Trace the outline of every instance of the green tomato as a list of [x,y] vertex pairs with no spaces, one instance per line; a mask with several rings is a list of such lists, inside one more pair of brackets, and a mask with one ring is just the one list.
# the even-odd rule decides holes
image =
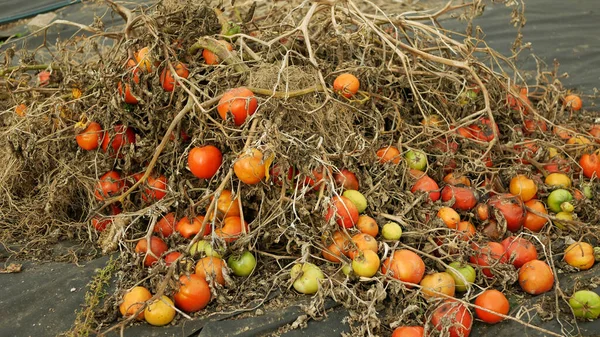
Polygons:
[[575,292],[569,300],[569,303],[576,317],[580,318],[589,319],[597,319],[600,315],[600,296],[594,292],[586,290],[582,290]]
[[299,264],[294,265],[290,272],[293,283],[293,287],[299,292],[305,294],[314,294],[318,291],[319,287],[319,281],[325,279],[324,275],[319,267],[311,263],[307,263]]
[[228,265],[236,276],[246,276],[250,275],[256,266],[257,262],[253,254],[248,251],[244,251],[241,255],[232,255],[228,258],[227,263]]
[[398,224],[394,222],[389,222],[384,225],[381,232],[384,239],[389,240],[399,240],[401,237],[402,233],[402,229],[399,224]]
[[352,269],[352,265],[348,263],[345,263],[343,267],[342,266],[342,271],[346,276],[350,276],[351,272],[353,271]]
[[423,152],[419,150],[408,150],[410,151],[406,152],[405,157],[407,164],[410,168],[424,172],[427,167],[428,162],[427,161],[427,155]]
[[548,197],[547,203],[550,210],[556,213],[562,212],[561,205],[565,202],[570,202],[573,198],[570,192],[564,189],[559,189],[552,191]]
[[221,253],[214,249],[209,241],[203,240],[196,242],[195,244],[190,247],[189,252],[192,257],[202,256],[206,256],[210,257],[210,256],[218,258],[222,258],[222,257]]
[[357,207],[359,213],[363,213],[367,207],[367,201],[365,197],[361,192],[354,190],[346,190],[343,194],[343,196],[351,200],[353,204]]
[[476,272],[474,268],[469,265],[465,264],[464,265],[459,262],[453,262],[448,265],[452,268],[447,268],[446,271],[448,273],[454,278],[456,287],[455,286],[456,291],[463,292],[467,291],[475,280],[476,276]]
[[[565,220],[572,221],[573,219],[573,214],[568,212],[558,212],[555,217],[560,220]],[[555,221],[553,222],[559,229],[563,230],[567,229],[567,225],[566,224],[559,221]]]
[[592,199],[593,196],[592,187],[590,183],[584,183],[581,188],[582,192],[587,199]]

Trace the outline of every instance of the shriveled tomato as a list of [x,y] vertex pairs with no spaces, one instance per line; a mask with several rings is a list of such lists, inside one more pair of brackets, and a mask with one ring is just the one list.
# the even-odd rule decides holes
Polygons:
[[223,224],[221,228],[215,230],[215,235],[221,238],[226,242],[230,243],[236,241],[244,232],[247,233],[249,232],[249,227],[247,222],[242,220],[239,216],[232,216],[224,219]]
[[545,132],[548,130],[547,125],[545,121],[541,119],[533,118],[535,119],[525,119],[524,122],[524,131],[526,134],[530,134],[537,131],[541,132]]
[[445,298],[441,295],[436,293],[441,293],[453,297],[455,294],[455,281],[453,277],[449,273],[445,272],[441,272],[439,273],[429,274],[424,276],[420,283],[423,296],[427,299],[434,298]]
[[168,253],[168,254],[164,256],[164,259],[166,266],[169,266],[177,260],[182,254],[183,253],[177,252],[176,251],[174,252]]
[[191,274],[189,275],[182,275],[179,279],[180,285],[178,291],[174,294],[174,299],[176,307],[188,313],[195,312],[203,309],[207,306],[211,299],[211,292],[208,284],[204,277],[196,274]]
[[168,237],[173,233],[175,226],[176,221],[175,218],[175,213],[171,212],[162,217],[155,225],[154,230],[155,233],[160,233],[164,238]]
[[352,268],[355,274],[361,277],[372,277],[376,274],[379,269],[380,265],[380,261],[379,257],[376,252],[369,250],[364,250],[355,255],[352,262]]
[[594,250],[593,246],[588,243],[584,242],[577,242],[572,244],[565,250],[564,259],[569,265],[581,270],[585,270],[589,269],[593,266],[595,261]]
[[[390,257],[384,260],[381,268],[382,274],[390,276],[401,281],[415,284],[419,284],[422,279],[425,272],[425,265],[422,259],[415,253],[409,250],[401,249],[393,252]],[[412,285],[406,284],[407,288],[412,288]]]
[[342,187],[346,190],[359,190],[359,182],[355,174],[349,170],[343,169],[338,173],[334,173],[334,178],[336,185]]
[[475,190],[469,187],[447,185],[442,189],[441,196],[443,202],[451,202],[450,208],[451,207],[456,210],[467,211],[475,207],[477,203],[478,198]]
[[526,202],[534,198],[538,190],[537,185],[533,180],[524,175],[517,175],[511,179],[510,186],[510,193],[514,195],[518,196],[525,202]]
[[247,118],[255,113],[258,106],[258,102],[254,95],[254,93],[245,87],[238,87],[240,88],[235,88],[228,91],[222,96],[217,107],[217,111],[223,120],[227,120],[227,116],[231,114],[235,125],[240,126],[245,122]]
[[146,183],[146,187],[143,192],[142,198],[145,202],[156,201],[160,200],[166,196],[167,192],[167,178],[163,175],[156,177],[148,176]]
[[[140,286],[136,286],[124,294],[123,299],[119,307],[120,313],[125,317],[131,316],[134,314],[144,306],[145,302],[149,300],[153,296],[147,288]],[[144,320],[144,312],[142,309],[136,318],[136,319],[140,320]]]
[[570,94],[566,96],[565,97],[563,101],[563,105],[568,108],[569,108],[574,111],[578,111],[581,110],[583,104],[581,99],[578,95]]
[[[164,90],[168,92],[172,92],[177,84],[174,77],[171,72],[171,70],[167,67],[165,67],[162,72],[160,76],[160,83]],[[179,62],[174,65],[175,72],[177,76],[182,78],[187,79],[189,75],[189,71],[187,67],[184,63]]]
[[347,98],[350,98],[355,95],[358,91],[360,84],[359,80],[353,75],[349,73],[344,73],[338,76],[337,76],[333,83],[333,91],[342,95]]
[[[202,230],[202,224],[204,220],[204,216],[196,216],[192,221],[186,216],[179,220],[175,226],[175,230],[180,233],[181,236],[187,239],[194,236]],[[205,223],[203,235],[207,235],[210,234],[212,229],[210,223]]]
[[448,331],[450,337],[468,337],[471,331],[473,318],[471,313],[465,305],[453,299],[447,299],[435,309],[431,316],[431,322],[435,329],[439,331],[446,330]]
[[508,261],[512,263],[517,269],[529,261],[537,259],[537,251],[534,245],[529,241],[521,237],[510,236],[505,239],[501,243],[505,250]]
[[452,229],[456,229],[457,226],[460,221],[460,215],[453,209],[449,207],[441,207],[437,213],[437,217],[441,219],[448,228]]
[[397,327],[393,332],[391,337],[423,337],[424,335],[424,328],[420,326],[400,326],[402,327]]
[[210,256],[211,257],[205,257],[201,259],[197,262],[195,270],[197,275],[205,279],[209,278],[218,283],[225,286],[225,280],[223,275],[223,271],[226,267],[225,261],[219,258],[214,257]]
[[378,249],[378,244],[374,237],[368,234],[360,233],[352,236],[347,254],[353,260],[361,251],[370,250],[377,253]]
[[311,176],[309,176],[305,177],[304,181],[304,185],[312,186],[312,190],[319,191],[322,185],[326,185],[325,175],[323,171],[323,168],[319,168],[311,171]]
[[477,265],[481,267],[482,271],[486,276],[490,278],[495,277],[491,271],[490,267],[495,265],[497,263],[506,263],[507,261],[505,250],[502,244],[495,242],[489,242],[485,245],[481,246],[474,244],[473,248],[475,251],[475,255],[470,257],[470,262]]
[[256,149],[251,149],[250,152],[243,153],[235,162],[233,166],[234,172],[238,179],[243,182],[250,185],[258,184],[265,176],[266,172],[265,164],[263,161],[263,154],[260,150]]
[[412,194],[418,192],[416,191],[428,192],[429,198],[433,202],[437,201],[440,197],[440,193],[438,184],[431,178],[426,175],[416,181],[411,189]]
[[[504,294],[497,290],[493,289],[490,289],[485,291],[478,296],[475,301],[475,305],[482,307],[489,310],[500,314],[507,315],[510,309],[510,306],[508,300]],[[489,312],[479,308],[475,308],[475,311],[478,318],[487,323],[495,324],[505,319],[498,315]]]
[[503,230],[499,225],[497,221],[493,219],[489,219],[482,229],[481,232],[482,234],[491,240],[498,240],[504,235],[504,231]]
[[298,170],[291,166],[288,167],[287,172],[287,176],[285,175],[285,170],[281,165],[275,164],[270,168],[269,173],[272,178],[273,182],[281,187],[283,184],[283,180],[287,177],[287,183],[292,182],[298,174]]
[[526,217],[526,210],[523,202],[519,197],[509,194],[501,194],[491,197],[488,203],[492,211],[491,214],[498,214],[505,219],[507,229],[512,232],[516,232],[521,229]]
[[91,122],[84,131],[76,136],[76,141],[79,146],[83,149],[88,151],[97,149],[100,143],[103,142],[104,132],[100,124],[96,122]]
[[475,235],[476,231],[475,227],[471,222],[467,221],[460,221],[456,227],[457,233],[458,231],[457,235],[459,235],[461,240],[466,241],[470,240]]
[[399,164],[399,163],[401,159],[400,151],[394,146],[388,146],[377,150],[377,153],[376,153],[380,163],[386,163],[390,162],[394,164]]
[[48,85],[49,83],[50,85],[51,73],[48,71],[45,70],[38,73],[38,83],[40,87],[43,87]]
[[443,180],[446,184],[451,185],[462,185],[470,187],[471,186],[471,182],[469,178],[462,174],[452,172],[444,176]]
[[[202,55],[204,59],[206,64],[211,65],[215,65],[220,64],[222,60],[215,54],[209,50],[205,48],[202,52]],[[229,51],[233,51],[233,46],[226,41],[224,40],[218,40],[217,42],[227,49]]]
[[95,198],[101,201],[105,199],[119,194],[122,190],[124,186],[124,182],[121,178],[121,176],[118,172],[114,171],[109,171],[100,177],[95,189],[94,194]]
[[570,128],[561,125],[557,125],[553,127],[553,133],[560,138],[564,140],[567,140],[571,138],[577,132]]
[[357,229],[363,233],[370,235],[373,237],[377,236],[379,232],[379,227],[375,219],[367,215],[360,215],[358,221],[356,225]]
[[148,47],[144,47],[139,50],[135,52],[134,53],[134,57],[138,67],[144,71],[150,73],[153,71],[154,60],[151,51]]
[[214,146],[210,145],[192,148],[188,155],[188,165],[193,175],[202,179],[211,179],[219,169],[222,163],[222,154],[220,150]]
[[[164,253],[168,250],[168,246],[163,240],[156,236],[152,236],[150,240],[150,246],[145,238],[140,239],[136,245],[135,250],[136,253],[145,255],[144,260],[144,266],[148,267],[157,262],[160,257]],[[147,250],[150,249],[150,251]]]
[[105,230],[107,226],[111,224],[112,223],[112,219],[108,217],[100,216],[95,216],[91,219],[91,223],[94,228],[99,232],[101,232]]
[[474,124],[469,127],[474,139],[488,142],[492,141],[495,137],[495,133],[499,135],[499,130],[497,124],[486,117],[482,117]]
[[125,147],[136,143],[136,135],[133,129],[129,127],[125,127],[124,125],[119,124],[114,126],[112,134],[105,134],[102,140],[102,148],[103,152],[118,156],[120,159],[123,155],[124,150],[125,152]]
[[332,198],[332,202],[330,207],[326,215],[325,214],[325,219],[327,222],[334,218],[339,226],[346,228],[350,228],[354,226],[358,222],[359,214],[358,210],[354,204],[351,200],[343,196],[336,196]]
[[475,208],[475,213],[477,217],[477,219],[481,221],[485,221],[489,219],[490,215],[490,209],[488,205],[484,203],[479,203]]
[[[239,197],[233,198],[232,190],[223,190],[219,196],[217,200],[216,209],[217,207],[217,218],[222,219],[230,217],[239,217],[241,213],[239,205]],[[211,220],[214,214],[206,214]],[[212,196],[211,201],[215,198]],[[207,212],[209,207],[207,206]]]
[[519,283],[522,289],[529,294],[536,295],[549,291],[552,287],[554,283],[554,276],[551,268],[545,262],[538,260],[532,260],[523,265],[519,270]]
[[591,179],[593,176],[600,177],[600,158],[598,153],[587,154],[587,153],[581,156],[579,163],[583,171],[584,176]]
[[20,104],[15,107],[15,114],[21,117],[23,117],[26,115],[27,109],[27,105],[23,104]]

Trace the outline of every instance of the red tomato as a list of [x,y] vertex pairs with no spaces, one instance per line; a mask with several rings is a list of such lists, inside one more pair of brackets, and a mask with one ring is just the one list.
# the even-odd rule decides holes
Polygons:
[[586,153],[581,156],[579,163],[582,168],[584,176],[591,179],[593,176],[600,177],[600,159],[597,153],[589,154]]
[[233,115],[233,121],[236,126],[240,126],[245,122],[247,118],[255,113],[258,106],[258,103],[252,91],[244,87],[238,87],[240,88],[235,88],[228,91],[222,96],[217,107],[217,111],[223,120],[227,120],[229,114]]
[[147,179],[147,188],[145,188],[143,193],[142,198],[145,202],[161,200],[167,193],[167,178],[163,175],[158,176],[160,177],[155,178],[150,175]]
[[477,196],[475,190],[469,187],[464,187],[447,185],[442,189],[441,196],[443,202],[448,202],[454,200],[450,206],[456,210],[467,211],[475,207],[477,203]]
[[440,198],[440,193],[438,184],[430,177],[425,175],[416,181],[411,190],[412,193],[416,193],[418,191],[429,192],[429,199],[434,202]]
[[304,181],[304,185],[312,186],[312,190],[319,191],[322,185],[326,185],[325,175],[324,175],[322,167],[318,169],[316,169],[312,170],[312,177],[309,176],[305,177]]
[[132,87],[131,82],[138,84],[140,83],[140,79],[141,69],[137,65],[136,61],[130,59],[127,63],[127,67],[131,69],[131,75],[127,75],[125,79],[125,84],[118,82],[118,91],[120,96],[121,96],[125,103],[130,104],[138,104],[139,100],[132,92]]
[[[226,242],[230,243],[235,241],[242,235],[244,227],[247,234],[249,231],[249,227],[247,222],[242,220],[239,216],[231,216],[223,219],[223,226],[220,228],[215,230],[215,235],[221,238]],[[243,227],[241,226],[243,222]]]
[[545,121],[540,119],[526,119],[524,122],[524,131],[526,134],[530,134],[537,131],[541,132],[545,132],[548,130],[547,125]]
[[[111,137],[108,133],[102,138],[102,149],[104,153],[111,151],[111,155],[117,155],[120,159],[123,155],[124,150],[123,148],[128,145],[136,143],[136,137],[135,133],[133,129],[129,127],[125,127],[124,125],[119,124],[114,126],[114,136]],[[109,150],[109,144],[112,149]]]
[[91,219],[91,223],[98,232],[101,232],[105,230],[108,225],[112,223],[112,219],[110,218],[105,217],[101,216],[95,216]]
[[[513,89],[516,91],[519,91],[519,96],[521,100],[520,100],[510,93],[507,94],[507,102],[508,106],[514,110],[521,111],[527,115],[529,111],[527,105],[532,105],[528,97],[528,92],[527,88],[514,87]],[[527,104],[526,106],[522,101]]]
[[179,258],[182,254],[179,252],[172,252],[166,255],[165,255],[164,259],[166,266],[169,266]]
[[76,141],[79,146],[83,149],[88,151],[97,149],[100,143],[103,142],[104,133],[102,128],[100,124],[95,122],[91,122],[84,131],[76,136]]
[[495,131],[499,135],[499,130],[497,124],[493,122],[487,117],[482,117],[474,124],[469,127],[473,136],[473,138],[479,140],[489,142],[493,140],[495,136],[494,133]]
[[[505,295],[499,291],[494,289],[490,289],[485,291],[478,296],[475,301],[475,305],[476,305],[503,315],[508,315],[510,307],[509,303]],[[504,320],[504,318],[500,316],[475,307],[476,316],[485,322],[493,324]]]
[[182,275],[179,280],[180,286],[177,292],[174,296],[174,301],[177,308],[189,313],[201,310],[207,306],[211,298],[211,292],[208,284],[204,278],[196,274],[189,275]]
[[491,278],[495,277],[494,276],[491,271],[490,267],[498,263],[507,263],[506,253],[504,248],[502,244],[495,242],[488,242],[485,246],[481,247],[473,243],[473,248],[475,251],[475,255],[470,257],[470,262],[478,265],[481,267],[482,271],[487,277]]
[[548,291],[552,288],[554,281],[554,276],[551,268],[545,262],[538,260],[532,260],[523,265],[519,270],[519,283],[522,289],[528,293],[534,295],[540,294]]
[[154,228],[154,232],[157,233],[161,233],[164,238],[168,237],[173,233],[176,221],[175,220],[175,213],[172,212],[167,214],[159,220],[156,224]]
[[339,173],[334,174],[334,179],[337,186],[341,186],[346,190],[359,190],[359,181],[354,173],[346,169],[342,169]]
[[509,194],[500,194],[492,197],[488,202],[488,204],[492,210],[491,214],[495,214],[496,210],[506,221],[507,229],[512,232],[516,232],[520,230],[525,222],[526,214],[526,210],[523,201],[517,196]]
[[115,171],[109,171],[100,177],[95,189],[94,195],[96,199],[101,201],[105,199],[116,195],[120,193],[124,186],[124,182],[121,178],[120,174]]
[[[175,79],[168,67],[165,67],[162,72],[160,76],[160,82],[164,90],[168,92],[172,92],[176,84]],[[184,63],[179,62],[174,65],[175,72],[178,76],[182,78],[187,79],[189,75],[189,71],[187,67]]]
[[157,262],[161,255],[167,251],[168,247],[166,243],[161,239],[152,235],[150,242],[150,252],[148,252],[148,247],[147,240],[144,238],[140,239],[136,245],[135,250],[136,253],[141,253],[145,254],[144,265],[148,267]]
[[506,255],[508,258],[509,262],[512,261],[512,263],[517,269],[527,262],[537,259],[537,251],[534,245],[530,242],[524,238],[511,236],[502,241],[501,245],[502,244],[506,251]]
[[346,228],[351,228],[358,222],[359,214],[358,210],[354,204],[351,200],[343,196],[335,196],[332,200],[332,204],[329,209],[324,219],[328,222],[331,218],[335,218],[335,219],[339,226]]
[[441,331],[445,329],[449,332],[450,337],[468,337],[471,331],[473,318],[467,307],[463,304],[452,299],[448,299],[435,309],[431,317],[431,322],[436,330]]
[[401,326],[403,327],[399,327],[394,330],[391,337],[423,337],[424,335],[424,328],[420,326]]
[[214,146],[210,145],[207,145],[202,147],[196,147],[191,150],[188,155],[188,165],[193,175],[199,178],[206,179],[210,179],[216,174],[222,163],[222,154],[220,150]]
[[[204,216],[196,216],[191,223],[188,217],[184,217],[178,221],[174,229],[181,234],[181,236],[187,239],[192,237],[199,233],[202,228],[202,224],[204,220]],[[210,224],[206,222],[203,235],[207,235],[210,234],[212,229]]]

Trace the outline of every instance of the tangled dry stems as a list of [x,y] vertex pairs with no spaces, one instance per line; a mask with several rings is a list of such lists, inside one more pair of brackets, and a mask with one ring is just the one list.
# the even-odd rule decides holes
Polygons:
[[[109,5],[127,22],[121,33],[75,24],[93,35],[60,42],[54,50],[45,45],[32,52],[20,50],[21,64],[0,69],[9,96],[4,100],[2,162],[7,163],[0,179],[2,183],[0,237],[4,245],[28,241],[21,252],[43,257],[42,245],[66,239],[76,239],[86,248],[98,242],[104,253],[120,249],[123,266],[119,276],[120,289],[143,283],[151,285],[156,297],[173,291],[178,273],[190,271],[189,262],[144,269],[132,248],[137,239],[150,237],[159,215],[175,210],[178,216],[213,213],[217,197],[226,187],[241,196],[239,206],[252,229],[246,236],[227,247],[231,253],[250,248],[266,262],[246,281],[228,279],[232,287],[212,286],[219,309],[227,310],[267,298],[276,285],[289,285],[288,267],[299,261],[323,261],[319,253],[338,226],[321,220],[331,198],[341,193],[332,176],[343,167],[357,173],[371,212],[379,221],[394,220],[405,226],[404,243],[382,242],[383,260],[397,247],[411,249],[426,257],[428,267],[446,268],[446,262],[461,259],[470,246],[436,221],[427,221],[438,205],[422,203],[423,197],[406,192],[412,183],[405,165],[376,165],[375,149],[390,145],[426,150],[432,160],[427,174],[441,182],[444,167],[453,160],[459,171],[468,172],[476,185],[488,178],[499,190],[516,172],[532,173],[533,167],[520,164],[523,153],[512,148],[528,140],[513,127],[522,124],[524,112],[512,110],[506,104],[507,93],[521,99],[513,84],[526,85],[511,57],[505,57],[490,48],[476,34],[449,38],[436,18],[451,11],[477,16],[483,7],[480,1],[454,6],[450,4],[432,15],[386,15],[371,1],[307,1],[288,3],[257,2],[256,9],[241,5],[214,11],[210,3],[190,5],[168,0],[154,7],[152,14],[129,10],[109,0]],[[428,312],[417,292],[385,276],[350,282],[335,265],[322,264],[329,277],[306,311],[313,316],[320,316],[323,300],[329,296],[351,308],[352,335],[376,335],[384,333],[385,325],[423,321]],[[237,156],[250,148],[258,148],[266,154],[274,154],[278,166],[298,168],[301,177],[311,176],[314,169],[326,171],[326,180],[315,193],[310,186],[263,183],[250,187],[235,180],[231,166]],[[101,153],[79,151],[72,137],[77,125],[94,120],[109,128],[118,122],[135,128],[139,142],[119,159]],[[554,71],[540,72],[535,85],[530,87],[534,105],[521,100],[531,114],[553,126],[570,124],[559,97],[565,93]],[[240,129],[220,120],[213,107],[225,90],[244,85],[260,96],[260,110]],[[163,62],[132,89],[141,100],[137,106],[125,106],[116,92],[117,82],[127,79],[126,61],[142,46],[148,46],[155,57]],[[213,179],[201,182],[186,170],[187,150],[200,144],[217,144],[224,154],[223,167]],[[103,203],[95,201],[92,189],[97,178],[111,168],[130,173],[145,172],[142,178],[122,194]],[[468,126],[484,115],[499,125],[500,131],[489,144],[462,139],[453,132],[453,127]],[[570,222],[573,237],[597,240],[595,226],[600,220],[596,200],[586,200],[577,220]],[[542,148],[527,159],[540,168],[547,148],[555,147],[575,166],[577,149],[566,145],[549,133],[535,132],[536,143]],[[165,174],[169,181],[168,196],[156,203],[144,204],[140,197],[141,188],[153,172]],[[347,100],[331,92],[330,83],[341,72],[352,72],[361,79],[361,97]],[[176,61],[185,62],[191,71],[189,79],[176,78],[179,87],[171,94],[161,91],[157,71],[167,66],[173,74]],[[117,202],[124,210],[100,236],[89,226],[89,219]],[[550,261],[561,232],[549,226],[534,239]],[[467,294],[466,301],[486,287],[500,285],[509,290],[517,272],[498,268],[505,278],[496,280],[478,279],[478,287]],[[31,70],[51,69],[55,83],[49,89],[30,85]],[[219,66],[205,66],[199,54],[200,49],[210,49],[224,61]],[[203,236],[199,234],[188,243],[178,237],[168,239],[170,246],[185,251]],[[433,144],[444,139],[458,142],[462,150],[454,154]],[[584,126],[592,122],[591,115],[584,115],[573,128],[575,134],[585,135]],[[464,103],[464,93],[475,86],[481,89],[479,97]],[[553,309],[558,317],[564,293],[557,287]],[[13,106],[25,102],[28,107],[26,118],[14,115]],[[441,126],[422,125],[421,120],[436,115],[443,121]],[[529,318],[507,317],[553,336],[553,332],[528,324]],[[234,46],[233,53],[222,47],[216,39],[228,39]],[[241,32],[227,35],[232,20],[241,26]],[[70,95],[72,88],[82,89],[83,96],[75,99]],[[180,130],[192,135],[192,143],[183,142]],[[437,248],[431,237],[443,237],[445,244]],[[132,320],[126,319],[108,329],[121,329]],[[486,157],[493,157],[494,169],[485,166]],[[107,38],[113,40],[111,47],[103,47]],[[211,236],[214,245],[226,246]],[[203,226],[216,226],[205,218]],[[49,53],[48,62],[39,62]]]

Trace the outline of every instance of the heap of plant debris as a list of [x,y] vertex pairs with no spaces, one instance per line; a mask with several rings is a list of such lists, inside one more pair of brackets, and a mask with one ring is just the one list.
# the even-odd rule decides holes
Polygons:
[[[403,225],[402,240],[379,240],[381,262],[395,249],[406,248],[419,253],[429,270],[444,270],[450,261],[468,261],[472,243],[461,240],[435,217],[443,201],[427,202],[427,194],[410,192],[414,179],[404,159],[398,164],[380,163],[376,150],[393,145],[403,153],[413,148],[425,152],[429,162],[426,173],[439,183],[449,171],[466,173],[484,200],[489,191],[507,192],[510,179],[517,174],[546,176],[549,149],[560,153],[560,165],[576,168],[571,173],[575,188],[587,181],[577,169],[580,155],[598,144],[566,144],[555,130],[564,127],[570,138],[588,137],[594,114],[580,110],[574,119],[555,69],[542,72],[528,86],[511,59],[487,47],[469,21],[483,11],[482,1],[446,6],[436,12],[390,13],[369,2],[351,0],[327,1],[268,1],[223,3],[216,1],[163,1],[147,10],[130,10],[107,0],[112,9],[124,18],[125,26],[119,31],[104,31],[101,25],[76,25],[87,34],[59,42],[51,49],[21,50],[14,46],[6,51],[7,63],[0,70],[0,84],[6,91],[0,102],[0,161],[4,164],[0,174],[0,242],[17,256],[44,259],[47,246],[62,240],[76,241],[80,258],[119,250],[118,290],[92,324],[99,331],[113,325],[122,290],[141,283],[156,293],[172,294],[176,290],[178,275],[193,270],[193,258],[185,254],[178,264],[143,267],[143,257],[133,251],[137,240],[152,236],[156,221],[171,211],[178,218],[205,215],[205,226],[220,227],[209,215],[224,189],[239,197],[243,217],[250,230],[236,242],[226,242],[211,234],[206,238],[226,255],[251,250],[260,262],[249,278],[226,277],[226,286],[214,284],[211,311],[240,310],[277,292],[294,299],[289,270],[295,263],[309,261],[320,266],[327,278],[306,309],[311,317],[323,316],[323,299],[331,297],[351,310],[352,335],[387,335],[391,325],[420,325],[432,311],[417,290],[380,273],[369,279],[345,276],[340,265],[323,260],[322,253],[339,225],[324,219],[333,199],[344,191],[334,178],[343,168],[355,173],[368,203],[367,213],[381,225],[391,220]],[[529,233],[543,260],[552,261],[551,254],[564,251],[566,233],[575,240],[596,241],[600,218],[598,197],[576,202],[577,218],[561,229],[549,224],[541,233]],[[119,155],[102,150],[84,151],[74,139],[92,120],[111,133],[117,125],[134,129],[136,142],[119,149]],[[233,162],[250,149],[260,149],[268,166],[298,173],[292,180],[269,176],[253,186],[239,181],[233,171]],[[227,90],[243,86],[257,96],[259,109],[240,126],[219,117],[216,104]],[[187,155],[193,147],[211,144],[223,153],[222,167],[211,179],[198,179],[187,168]],[[128,188],[100,201],[95,195],[99,177],[111,170],[120,172]],[[501,278],[477,277],[478,290],[493,286],[510,291],[518,273],[511,265],[497,265]],[[333,91],[331,82],[342,73],[353,73],[360,81],[360,92],[348,99]],[[447,33],[436,19],[449,13],[458,13],[468,20],[468,34]],[[189,77],[177,77],[173,93],[162,90],[160,74],[164,68],[173,70],[179,61],[188,65]],[[148,179],[161,174],[168,180],[165,197],[157,201],[144,195]],[[175,234],[165,239],[171,251],[187,252],[191,245],[204,237],[200,234],[189,240]],[[146,46],[152,61],[129,69],[126,63]],[[128,84],[139,103],[127,105],[118,87]],[[101,233],[92,224],[93,217],[110,217],[111,223]],[[488,135],[484,140],[466,136],[455,130],[474,130],[474,126]],[[210,50],[222,60],[218,65],[207,65],[201,51]],[[471,210],[460,214],[482,228]],[[531,119],[541,126],[525,131],[522,124]],[[490,240],[479,230],[471,241]],[[49,80],[35,75],[39,70],[49,71]],[[505,225],[499,224],[499,238],[507,235]],[[463,299],[467,304],[477,292],[471,290]],[[234,47],[230,52],[219,40],[226,40]],[[549,192],[540,186],[539,196],[542,200]],[[597,181],[591,180],[593,193],[598,191]],[[434,240],[445,237],[441,247]],[[565,267],[559,260],[552,268]],[[207,315],[205,310],[191,316]]]

